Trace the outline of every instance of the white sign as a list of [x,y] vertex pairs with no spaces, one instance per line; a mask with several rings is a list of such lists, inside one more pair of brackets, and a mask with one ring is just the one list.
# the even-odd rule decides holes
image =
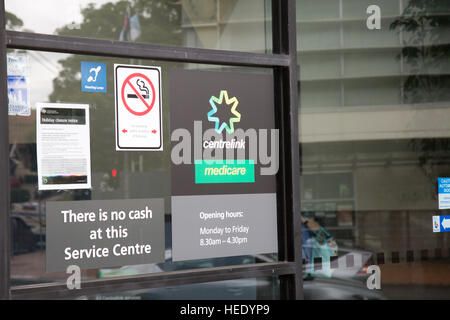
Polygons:
[[91,189],[90,136],[89,113],[89,105],[75,104],[37,103],[36,107],[37,149],[38,179],[38,190],[81,189]]
[[433,232],[440,232],[440,220],[439,216],[433,216]]
[[115,103],[116,121],[115,125],[116,137],[116,151],[158,151],[163,150],[162,131],[162,115],[161,92],[161,71],[160,67],[146,66],[120,65],[114,64],[115,90]]

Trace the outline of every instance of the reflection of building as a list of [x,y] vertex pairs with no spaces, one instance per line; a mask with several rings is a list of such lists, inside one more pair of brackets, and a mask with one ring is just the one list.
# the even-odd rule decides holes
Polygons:
[[[351,0],[297,0],[297,42],[300,77],[300,109],[299,120],[302,163],[302,209],[306,216],[312,213],[346,246],[356,246],[376,251],[438,248],[442,239],[428,232],[431,226],[431,217],[437,209],[436,190],[436,176],[448,174],[445,153],[446,140],[450,135],[450,112],[448,95],[440,94],[438,85],[429,78],[440,75],[440,85],[448,80],[450,63],[443,58],[425,54],[423,61],[415,62],[410,50],[419,38],[422,53],[448,48],[450,31],[425,22],[424,36],[412,27],[407,32],[401,26],[409,16],[408,7],[429,19],[449,15],[441,10],[436,12],[424,2]],[[223,1],[209,1],[207,6],[195,6],[201,1],[182,1],[183,15],[183,38],[186,45],[212,48],[261,52],[271,51],[270,30],[270,17],[270,4],[262,1]],[[381,30],[370,30],[366,27],[367,7],[376,3],[381,9]],[[416,78],[429,84],[432,88],[421,85],[411,86],[410,82]],[[253,12],[258,19],[252,19],[247,12]],[[252,10],[242,8],[251,4]]]
[[271,50],[271,26],[268,21],[271,19],[271,1],[248,0],[244,1],[228,0],[207,1],[201,0],[182,0],[182,19],[183,45],[193,47],[215,48],[215,49],[265,53]]
[[[437,177],[450,176],[449,150],[450,124],[450,110],[448,89],[450,76],[448,55],[450,30],[446,27],[425,26],[423,35],[413,29],[406,33],[399,25],[404,22],[401,18],[411,1],[326,0],[322,1],[298,0],[297,5],[298,59],[300,66],[300,94],[299,137],[301,145],[301,194],[303,214],[311,213],[331,217],[323,223],[343,247],[355,247],[373,252],[373,263],[384,264],[382,268],[384,288],[390,284],[403,284],[401,297],[409,296],[408,291],[419,287],[424,288],[438,285],[445,289],[450,279],[443,271],[448,265],[440,259],[449,257],[450,240],[448,234],[432,234],[432,216],[446,213],[438,210],[437,191]],[[365,27],[366,19],[365,10],[370,4],[378,4],[381,9],[381,30],[369,30]],[[417,15],[427,14],[429,19],[437,18],[449,20],[450,8],[448,1],[446,10],[429,7],[426,1],[416,1],[425,11],[415,7]],[[344,203],[353,208],[353,225],[340,226],[338,222],[339,209]],[[353,191],[350,197],[340,197],[338,187],[347,183]],[[316,190],[308,191],[307,183],[316,180]],[[330,196],[326,188],[334,190],[334,195]],[[318,197],[310,198],[315,191]]]
[[[429,100],[417,99],[421,104],[411,104],[411,96],[427,96],[423,86],[412,88],[407,84],[411,77],[425,78],[448,69],[448,61],[439,60],[430,68],[416,66],[404,48],[414,44],[415,30],[406,32],[394,27],[409,3],[405,1],[393,1],[378,3],[382,8],[381,30],[373,31],[366,28],[366,10],[371,1],[324,1],[320,6],[306,1],[299,1],[297,21],[301,90],[301,112],[299,118],[299,137],[302,144],[302,171],[304,182],[313,177],[331,177],[337,173],[351,177],[354,184],[355,233],[351,235],[336,231],[335,236],[352,239],[355,245],[374,251],[438,248],[442,240],[429,232],[431,217],[437,209],[436,190],[436,176],[448,174],[448,161],[439,156],[446,150],[433,150],[427,157],[426,163],[422,163],[424,140],[449,138],[450,112],[448,100],[438,95],[432,95]],[[426,48],[446,46],[445,40],[428,37],[423,43]],[[321,206],[335,206],[341,203],[341,199],[325,198],[316,202]],[[303,193],[303,210],[310,210],[310,204],[314,200],[307,200]],[[424,60],[433,60],[432,56],[425,56]],[[433,33],[432,27],[428,26],[428,34]],[[438,167],[432,161],[440,161]]]

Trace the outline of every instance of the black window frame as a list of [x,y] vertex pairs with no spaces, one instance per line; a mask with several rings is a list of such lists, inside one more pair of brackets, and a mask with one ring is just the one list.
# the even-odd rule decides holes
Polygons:
[[[301,257],[300,196],[299,184],[300,174],[298,112],[298,80],[296,34],[296,0],[272,0],[272,24],[273,54],[266,54],[167,46],[96,39],[59,36],[6,30],[5,7],[4,0],[0,0],[0,40],[2,44],[0,51],[0,89],[3,93],[0,97],[0,204],[0,299],[40,299],[73,298],[80,296],[122,291],[133,290],[225,280],[271,276],[278,276],[280,280],[280,299],[303,299],[303,267]],[[65,283],[49,283],[10,287],[11,226],[10,221],[9,149],[9,136],[7,82],[6,72],[7,68],[6,49],[20,49],[100,56],[135,58],[193,63],[269,68],[273,69],[276,116],[276,124],[280,131],[280,163],[277,178],[277,194],[278,252],[278,262],[208,268],[83,281],[79,290],[69,290]]]

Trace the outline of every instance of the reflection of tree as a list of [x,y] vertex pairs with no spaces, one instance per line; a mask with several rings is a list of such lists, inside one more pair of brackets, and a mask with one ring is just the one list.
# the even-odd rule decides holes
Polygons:
[[445,101],[450,98],[450,93],[448,89],[450,86],[450,75],[442,74],[444,67],[448,66],[450,55],[450,46],[447,40],[449,35],[447,33],[450,26],[450,13],[449,15],[450,3],[448,0],[410,0],[401,17],[393,22],[390,27],[391,31],[396,29],[402,32],[404,39],[403,47],[401,54],[405,63],[410,69],[410,74],[405,80],[403,84],[405,102],[412,103]]
[[[63,69],[53,81],[54,90],[49,97],[50,102],[79,103],[85,103],[90,105],[91,129],[92,172],[109,172],[113,169],[123,169],[124,153],[115,152],[114,115],[114,80],[113,69],[114,63],[141,64],[141,61],[126,59],[106,58],[72,55],[59,61]],[[127,8],[128,5],[132,14],[137,13],[142,31],[140,37],[135,41],[150,43],[159,43],[179,45],[181,37],[180,30],[180,6],[171,1],[155,0],[132,0],[105,4],[98,8],[91,4],[82,10],[83,20],[79,27],[74,29],[71,23],[57,30],[58,35],[71,36],[78,36],[118,40],[122,29]],[[80,73],[80,65],[82,61],[92,61],[105,63],[107,67],[107,93],[81,92]],[[126,161],[132,161],[140,155],[144,156],[145,170],[167,168],[169,164],[168,139],[164,139],[165,143],[164,152],[139,152],[129,153],[130,158]],[[168,112],[165,112],[163,122],[167,125]],[[163,66],[165,72],[164,63],[157,63]]]
[[137,13],[140,25],[143,31],[140,36],[136,41],[140,42],[169,44],[176,45],[180,43],[180,18],[181,20],[180,6],[173,1],[155,0],[132,0],[126,1],[122,0],[114,3],[107,3],[98,8],[92,3],[80,11],[84,19],[78,29],[69,24],[57,31],[58,35],[79,36],[107,39],[118,40],[123,26],[127,6],[129,6],[132,14]]
[[14,14],[9,12],[5,12],[6,25],[6,29],[13,30],[19,28],[23,26],[23,21],[15,15]]

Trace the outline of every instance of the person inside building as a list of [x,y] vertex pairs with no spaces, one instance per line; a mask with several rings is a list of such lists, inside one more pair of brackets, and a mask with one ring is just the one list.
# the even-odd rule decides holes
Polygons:
[[314,220],[301,217],[302,227],[302,259],[304,260],[305,268],[305,274],[310,276],[327,277],[331,277],[332,273],[330,267],[330,258],[338,255],[338,246],[334,237],[331,235],[321,226]]

